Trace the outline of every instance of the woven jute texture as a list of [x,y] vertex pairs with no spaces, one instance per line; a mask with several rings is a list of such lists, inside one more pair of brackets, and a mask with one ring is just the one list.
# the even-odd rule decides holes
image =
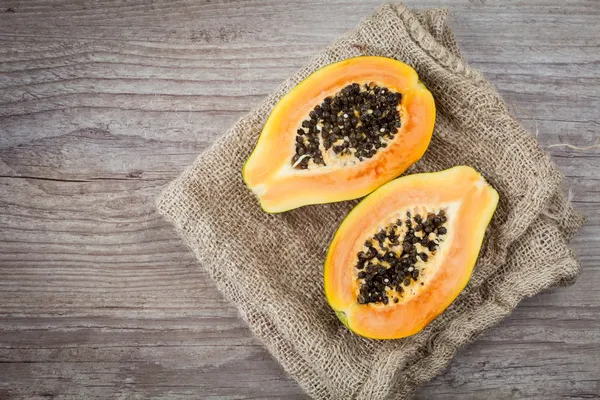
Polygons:
[[[438,9],[416,12],[401,5],[385,5],[359,24],[357,28],[331,45],[285,82],[252,112],[245,116],[166,188],[158,201],[158,209],[175,227],[224,295],[235,304],[252,331],[310,396],[320,399],[401,399],[411,397],[417,387],[431,379],[447,365],[458,349],[507,316],[521,300],[551,286],[571,283],[579,272],[579,263],[566,245],[584,221],[561,192],[562,177],[531,135],[510,115],[505,104],[490,83],[463,60],[447,22],[447,11]],[[312,72],[326,64],[365,54],[396,58],[413,66],[436,100],[437,118],[432,143],[423,158],[406,173],[441,170],[457,165],[469,165],[481,172],[500,194],[500,204],[490,225],[470,283],[449,308],[420,333],[406,339],[383,341],[369,340],[353,334],[340,324],[324,298],[322,274],[326,248],[340,222],[357,201],[311,206],[276,215],[265,214],[242,182],[241,169],[252,150],[269,112],[283,95]]]

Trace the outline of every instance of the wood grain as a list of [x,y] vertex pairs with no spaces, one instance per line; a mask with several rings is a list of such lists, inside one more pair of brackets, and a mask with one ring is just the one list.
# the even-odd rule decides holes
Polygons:
[[[305,396],[249,332],[169,226],[154,211],[154,200],[159,191],[224,131],[320,49],[352,27],[378,5],[379,1],[292,2],[252,1],[82,1],[0,0],[0,399],[63,398],[156,398],[301,399]],[[418,392],[417,398],[469,399],[494,398],[579,399],[600,397],[600,148],[581,151],[550,145],[567,143],[584,148],[600,140],[600,3],[594,0],[535,0],[526,2],[493,0],[426,1],[407,3],[421,7],[449,5],[453,27],[466,58],[495,84],[517,116],[538,138],[567,177],[566,189],[589,220],[572,244],[584,270],[576,285],[551,290],[524,302],[511,317],[465,349],[445,372]]]

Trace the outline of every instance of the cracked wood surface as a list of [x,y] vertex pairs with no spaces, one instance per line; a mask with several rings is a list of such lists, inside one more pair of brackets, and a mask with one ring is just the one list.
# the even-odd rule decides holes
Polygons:
[[[82,1],[0,0],[0,399],[63,398],[156,398],[301,399],[306,397],[249,332],[169,226],[154,212],[153,201],[160,190],[226,129],[318,51],[373,11],[380,1],[292,2],[254,1]],[[595,0],[533,0],[529,2],[492,0],[425,1],[407,3],[421,7],[447,5],[451,11],[451,24],[467,59],[496,85],[516,115],[535,135],[567,177],[566,186],[578,208],[590,218],[571,246],[582,261],[583,273],[575,285],[548,291],[521,304],[512,316],[461,351],[449,368],[417,393],[419,399],[516,399],[599,398],[600,389],[600,149],[576,150],[552,144],[566,143],[585,148],[600,139],[600,3]]]

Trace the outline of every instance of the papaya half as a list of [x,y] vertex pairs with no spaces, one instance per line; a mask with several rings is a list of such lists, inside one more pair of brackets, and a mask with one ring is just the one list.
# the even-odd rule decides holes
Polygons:
[[421,158],[430,142],[435,120],[435,105],[432,95],[420,81],[414,69],[398,60],[382,57],[362,56],[331,64],[313,73],[284,96],[273,109],[264,126],[254,150],[245,164],[242,173],[245,183],[258,198],[263,209],[274,214],[306,205],[347,200],[362,197],[404,172],[407,168]]
[[349,329],[362,336],[378,339],[402,338],[419,332],[449,306],[467,284],[477,259],[486,229],[495,211],[499,198],[498,193],[471,167],[459,166],[440,172],[410,175],[393,180],[370,194],[349,213],[337,230],[329,247],[324,267],[324,286],[327,300],[340,319]]

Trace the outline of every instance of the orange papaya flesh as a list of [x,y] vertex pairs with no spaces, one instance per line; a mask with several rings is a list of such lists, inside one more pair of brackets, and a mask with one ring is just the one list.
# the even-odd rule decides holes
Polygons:
[[362,336],[379,339],[403,338],[419,332],[448,307],[467,284],[476,262],[486,229],[498,203],[499,195],[472,167],[460,166],[440,172],[410,175],[389,182],[369,195],[350,212],[335,234],[328,251],[324,268],[324,283],[327,300],[340,319],[349,329]]

